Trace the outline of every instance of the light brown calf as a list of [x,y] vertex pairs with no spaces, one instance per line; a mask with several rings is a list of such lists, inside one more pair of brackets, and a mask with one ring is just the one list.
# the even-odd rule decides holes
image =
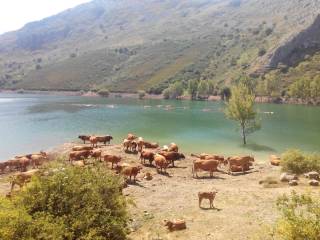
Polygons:
[[213,203],[214,200],[216,195],[217,191],[212,191],[214,192],[200,192],[198,193],[199,203],[199,208],[201,208],[201,204],[203,199],[208,199],[210,203],[210,208],[214,208]]
[[186,229],[186,222],[183,220],[178,219],[176,220],[171,221],[167,220],[164,220],[164,225],[167,226],[169,231],[177,231]]
[[104,154],[103,159],[106,163],[110,162],[112,164],[112,168],[110,169],[113,169],[113,166],[114,164],[119,165],[117,164],[121,161],[121,157],[120,156],[110,155],[105,155]]

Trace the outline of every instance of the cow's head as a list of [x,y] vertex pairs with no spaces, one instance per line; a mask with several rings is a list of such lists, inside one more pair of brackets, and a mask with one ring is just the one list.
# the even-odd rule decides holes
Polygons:
[[181,153],[180,156],[180,158],[185,159],[185,155]]

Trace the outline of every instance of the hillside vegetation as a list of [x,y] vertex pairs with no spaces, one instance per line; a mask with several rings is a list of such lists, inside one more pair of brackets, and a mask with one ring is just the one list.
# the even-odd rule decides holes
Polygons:
[[[172,0],[95,0],[41,21],[30,23],[18,31],[0,35],[0,88],[54,90],[80,90],[107,89],[114,91],[134,92],[144,90],[154,93],[160,93],[172,83],[180,81],[186,89],[190,80],[210,82],[217,91],[232,84],[239,76],[245,73],[257,78],[258,80],[271,70],[281,70],[284,76],[280,81],[281,91],[286,89],[303,73],[287,75],[298,67],[301,62],[316,58],[319,47],[318,40],[320,23],[317,17],[320,2],[315,0],[192,0],[188,1]],[[318,71],[309,71],[312,79]]]

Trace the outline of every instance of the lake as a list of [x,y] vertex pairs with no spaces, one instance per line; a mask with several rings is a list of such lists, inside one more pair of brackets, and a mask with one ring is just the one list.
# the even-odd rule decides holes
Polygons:
[[223,111],[224,103],[216,102],[153,100],[142,100],[123,98],[108,98],[69,96],[2,94],[0,96],[0,130],[1,136],[0,161],[9,159],[16,155],[46,150],[66,142],[77,141],[78,134],[113,134],[116,143],[120,143],[129,131],[149,141],[158,142],[162,145],[174,142],[180,146],[182,152],[189,153],[199,153],[203,152],[229,155],[252,154],[262,161],[267,159],[268,155],[272,153],[280,153],[290,148],[298,148],[311,152],[320,150],[320,107],[289,105],[263,104],[257,105],[262,123],[262,129],[248,137],[248,145],[244,147],[235,122],[225,119]]

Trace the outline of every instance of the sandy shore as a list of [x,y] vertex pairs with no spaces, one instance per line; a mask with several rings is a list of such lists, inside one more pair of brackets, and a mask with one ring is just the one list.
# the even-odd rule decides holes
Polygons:
[[[200,178],[196,179],[192,177],[191,169],[194,158],[187,156],[185,160],[177,161],[176,168],[168,168],[168,175],[157,174],[155,167],[145,166],[138,176],[137,184],[129,183],[129,187],[124,189],[124,194],[134,201],[135,205],[130,205],[131,220],[130,225],[131,232],[130,236],[132,240],[152,239],[177,240],[194,239],[198,240],[209,239],[221,240],[230,239],[249,239],[262,231],[264,225],[273,224],[278,216],[275,203],[277,198],[285,193],[289,193],[293,190],[300,192],[309,191],[319,196],[318,188],[313,188],[307,185],[307,180],[301,177],[299,187],[289,187],[287,183],[279,183],[267,188],[259,184],[259,181],[269,176],[279,180],[280,168],[272,166],[268,163],[255,163],[252,169],[245,174],[238,174],[231,176],[225,173],[223,166],[220,172],[215,173],[213,178],[209,178],[205,172],[199,174]],[[102,146],[103,153],[118,155],[123,158],[123,162],[133,165],[140,165],[139,155],[133,154],[128,154],[123,151],[121,145]],[[216,209],[208,209],[208,202],[204,201],[202,209],[198,208],[197,191],[210,191],[214,189],[219,190],[214,203]],[[163,225],[162,220],[167,219],[178,219],[186,220],[188,230],[170,233]],[[50,153],[51,157],[66,155],[74,145],[80,143],[67,143],[53,149]],[[9,191],[8,175],[0,175],[0,193],[4,194]],[[144,179],[146,171],[152,174],[153,178],[150,182]]]

